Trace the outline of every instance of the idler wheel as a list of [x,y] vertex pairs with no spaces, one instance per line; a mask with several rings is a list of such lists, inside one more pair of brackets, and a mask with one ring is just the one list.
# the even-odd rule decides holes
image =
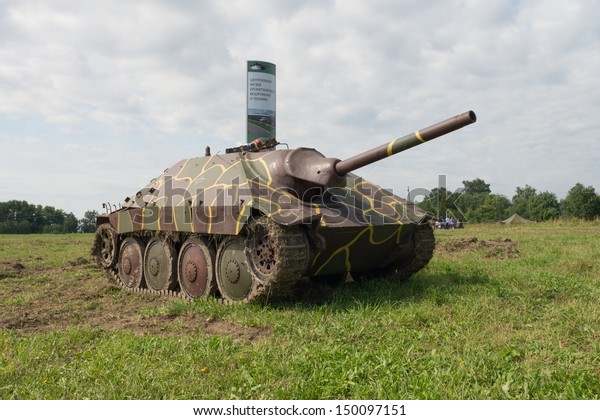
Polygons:
[[117,262],[117,235],[112,226],[108,223],[104,223],[97,228],[94,239],[93,252],[99,264],[104,268],[112,268]]
[[139,238],[131,237],[127,237],[123,242],[120,248],[118,266],[119,277],[126,288],[141,288],[145,286],[144,280],[143,261],[143,256],[144,244]]
[[174,246],[168,241],[154,236],[147,244],[144,255],[143,269],[146,282],[148,288],[155,291],[172,290],[176,288],[177,282],[176,274],[177,256]]
[[216,283],[214,269],[215,254],[213,250],[207,246],[201,238],[193,237],[184,242],[179,253],[178,264],[178,279],[181,290],[190,298],[197,298],[206,297],[212,295],[216,292]]
[[430,224],[416,225],[409,241],[396,249],[388,258],[389,262],[383,268],[360,272],[350,272],[354,280],[369,280],[373,278],[386,277],[396,281],[405,281],[427,265],[433,256],[435,248],[435,238]]
[[252,291],[255,286],[254,281],[246,263],[244,237],[233,237],[223,242],[219,247],[216,258],[216,278],[218,288],[224,300],[228,302],[248,302],[253,300],[253,296]]

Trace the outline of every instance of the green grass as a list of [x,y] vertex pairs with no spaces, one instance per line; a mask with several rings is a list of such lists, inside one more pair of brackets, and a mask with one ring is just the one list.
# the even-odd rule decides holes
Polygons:
[[[519,259],[487,259],[479,249],[437,254],[427,268],[402,285],[383,280],[343,285],[327,303],[287,302],[265,306],[223,306],[214,301],[190,302],[134,295],[111,289],[93,266],[68,264],[79,257],[87,258],[91,235],[64,235],[0,236],[0,263],[20,262],[27,268],[19,275],[9,270],[0,279],[0,308],[4,315],[0,331],[0,397],[4,399],[123,399],[596,399],[600,397],[600,227],[596,224],[548,224],[519,227],[471,225],[463,231],[437,231],[436,236],[441,244],[455,238],[475,236],[480,239],[508,238],[518,242]],[[20,316],[31,319],[36,303],[51,315],[49,324],[40,316],[34,319],[39,324],[19,326],[14,320]]]

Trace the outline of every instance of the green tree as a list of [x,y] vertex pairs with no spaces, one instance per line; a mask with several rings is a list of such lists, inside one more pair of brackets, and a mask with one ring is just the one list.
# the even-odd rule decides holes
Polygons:
[[478,205],[470,207],[466,212],[466,217],[469,222],[495,222],[506,218],[508,209],[510,205],[508,198],[498,194],[491,194],[487,195],[481,194],[474,194],[473,197],[483,198],[483,201]]
[[479,178],[475,179],[470,181],[466,180],[462,181],[464,188],[464,194],[491,194],[490,184],[486,183],[483,179]]
[[580,183],[578,183],[570,189],[565,199],[561,200],[561,207],[564,215],[571,217],[575,217],[585,219],[591,219],[600,216],[600,198],[593,187],[591,186],[586,187]]
[[0,233],[26,234],[31,233],[66,233],[75,232],[77,228],[78,222],[74,215],[53,207],[30,204],[25,201],[13,200],[5,202],[0,202]]
[[64,211],[58,210],[51,206],[44,206],[42,209],[42,213],[45,220],[43,231],[45,233],[62,233],[64,220],[66,215]]
[[462,192],[464,193],[457,199],[456,205],[465,216],[468,221],[475,221],[471,220],[473,213],[476,209],[481,207],[484,203],[489,194],[481,193],[474,193],[476,194]]
[[439,188],[435,188],[430,192],[429,196],[424,199],[419,205],[422,209],[432,213],[436,215],[436,217],[445,217],[447,210],[448,192],[445,188],[441,187]]
[[526,184],[524,188],[516,187],[516,193],[512,199],[512,205],[510,209],[510,213],[512,214],[516,213],[526,218],[532,218],[528,212],[528,201],[537,195],[536,189]]
[[559,203],[555,194],[547,191],[535,195],[527,201],[526,212],[528,218],[537,221],[541,221],[558,218],[560,215]]
[[75,215],[72,213],[68,213],[67,215],[66,213],[62,226],[62,233],[73,233],[77,232],[79,222]]
[[32,233],[33,229],[32,222],[35,217],[35,206],[28,204],[26,201],[14,200],[0,203],[0,233]]
[[501,200],[500,196],[496,196],[491,194],[490,184],[479,178],[471,180],[463,180],[464,189],[462,193],[455,202],[457,207],[458,213],[463,214],[467,221],[472,222],[483,222],[496,220],[496,215],[504,210],[502,204],[505,200]]
[[419,205],[422,209],[435,214],[437,218],[440,218],[450,216],[454,218],[459,218],[464,219],[464,217],[457,206],[457,200],[461,194],[460,190],[450,193],[445,187],[439,187],[433,189],[430,193]]
[[95,232],[96,226],[96,219],[98,212],[94,210],[89,210],[84,213],[84,217],[79,220],[79,227],[83,233],[91,233]]

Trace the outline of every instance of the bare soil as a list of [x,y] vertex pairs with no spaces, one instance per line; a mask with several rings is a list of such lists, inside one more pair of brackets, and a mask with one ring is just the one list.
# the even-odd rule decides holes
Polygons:
[[483,250],[485,258],[502,259],[519,258],[518,243],[508,238],[499,238],[487,240],[480,240],[475,237],[463,238],[451,239],[445,242],[436,244],[436,252],[449,254],[470,251],[476,249]]
[[69,328],[88,327],[111,331],[123,331],[138,335],[149,334],[167,336],[202,334],[229,336],[235,339],[255,341],[269,337],[272,333],[269,329],[250,326],[241,326],[236,323],[211,317],[207,318],[194,311],[194,304],[165,296],[138,295],[121,290],[111,285],[92,262],[82,257],[67,262],[64,267],[51,269],[30,268],[27,261],[0,261],[0,328],[10,330],[19,334],[35,334],[63,330]]
[[20,272],[26,268],[22,263],[18,261],[14,261],[8,262],[4,261],[0,266],[0,279],[16,276],[20,275]]

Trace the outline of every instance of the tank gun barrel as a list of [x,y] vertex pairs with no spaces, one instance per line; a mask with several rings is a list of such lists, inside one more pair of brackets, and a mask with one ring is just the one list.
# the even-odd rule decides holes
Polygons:
[[471,110],[455,116],[410,134],[404,136],[385,144],[344,160],[335,163],[334,169],[338,176],[344,176],[349,172],[403,151],[449,133],[470,124],[476,122],[476,114]]

